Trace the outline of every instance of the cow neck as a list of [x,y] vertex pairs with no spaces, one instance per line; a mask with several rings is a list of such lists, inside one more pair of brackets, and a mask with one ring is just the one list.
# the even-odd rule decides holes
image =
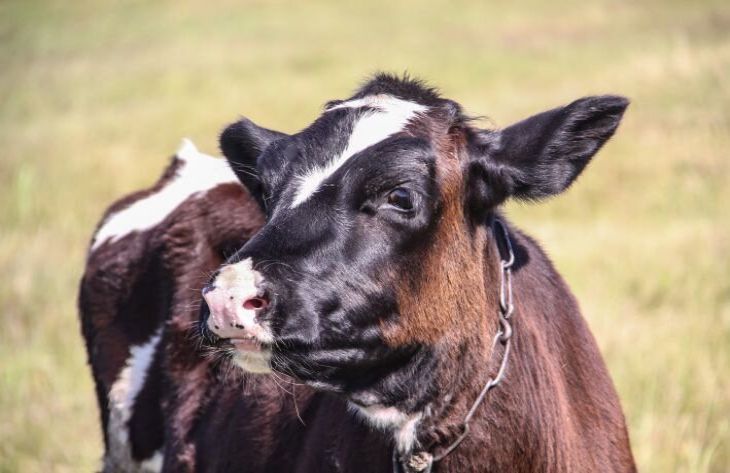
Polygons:
[[513,335],[512,318],[514,307],[512,296],[512,269],[515,259],[512,243],[507,227],[499,218],[491,217],[488,225],[491,229],[492,238],[499,260],[499,285],[496,289],[499,293],[498,314],[498,329],[493,339],[490,352],[486,358],[487,379],[456,429],[433,422],[431,426],[422,425],[419,429],[419,437],[431,437],[438,438],[439,434],[429,435],[434,432],[457,432],[442,441],[434,441],[420,448],[417,447],[408,452],[400,453],[393,447],[393,473],[429,473],[434,465],[454,452],[470,432],[470,423],[491,390],[495,389],[505,377],[510,356]]

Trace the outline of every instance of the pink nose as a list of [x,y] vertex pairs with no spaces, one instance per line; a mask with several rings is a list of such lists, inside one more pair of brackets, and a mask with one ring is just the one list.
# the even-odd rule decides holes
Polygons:
[[269,301],[267,297],[255,293],[247,294],[242,294],[240,290],[236,291],[222,289],[215,286],[208,286],[201,291],[210,310],[210,314],[207,323],[209,329],[222,338],[254,338],[260,330],[260,325],[255,321],[257,311],[268,307]]

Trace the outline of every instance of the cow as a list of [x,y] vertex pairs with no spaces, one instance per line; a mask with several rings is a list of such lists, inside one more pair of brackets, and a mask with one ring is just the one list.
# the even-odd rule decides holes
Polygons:
[[[159,180],[151,188],[128,195],[111,205],[101,220],[88,251],[85,272],[80,283],[79,306],[82,330],[95,383],[105,447],[103,466],[104,472],[155,472],[161,470],[164,453],[165,426],[162,404],[169,382],[164,374],[164,340],[175,336],[174,323],[182,317],[194,320],[198,313],[200,287],[214,270],[240,247],[264,222],[258,205],[241,185],[225,160],[204,155],[186,138]],[[178,331],[184,335],[190,332],[188,323]]]
[[[136,238],[154,240],[153,234],[166,235],[164,272],[149,276],[155,294],[167,294],[145,336],[109,340],[121,353],[100,389],[102,340],[99,327],[117,333],[136,323],[122,305],[149,306],[142,292],[134,297],[110,284],[98,292],[88,270],[82,290],[82,320],[101,321],[85,331],[101,405],[115,405],[108,395],[146,342],[156,345],[141,392],[154,383],[157,397],[138,395],[135,403],[155,414],[146,431],[134,422],[137,406],[119,422],[127,441],[117,450],[130,453],[137,472],[150,457],[161,471],[331,472],[514,471],[635,471],[624,415],[608,372],[572,293],[537,243],[506,220],[499,207],[510,199],[533,201],[555,196],[569,187],[618,126],[629,101],[619,96],[589,96],[499,130],[478,128],[460,105],[417,80],[379,73],[348,99],[328,102],[319,118],[303,130],[290,136],[241,119],[224,130],[219,143],[232,171],[244,187],[201,198],[207,211],[190,211],[184,203],[157,226],[91,246],[92,252]],[[84,317],[86,303],[103,291],[118,302]],[[158,435],[152,454],[135,455],[135,445],[151,431]],[[94,245],[105,235],[110,216],[97,232]],[[107,440],[107,461],[118,445]],[[111,249],[94,264],[109,264]],[[102,419],[108,427],[113,416],[102,409]],[[171,231],[179,223],[196,231]]]
[[[629,101],[619,96],[589,96],[499,130],[478,129],[457,103],[415,80],[380,74],[346,100],[328,102],[321,116],[299,133],[288,135],[263,128],[244,118],[224,130],[220,147],[243,183],[266,210],[266,224],[215,273],[203,291],[202,336],[254,377],[267,372],[288,377],[313,389],[298,405],[307,429],[295,434],[291,409],[273,410],[278,398],[262,388],[248,395],[257,401],[221,402],[209,423],[219,428],[206,431],[205,456],[236,463],[210,462],[213,471],[235,463],[247,471],[389,471],[389,465],[400,471],[635,471],[626,425],[614,387],[573,295],[537,243],[507,222],[498,207],[510,198],[533,202],[565,191],[617,128]],[[345,411],[355,413],[363,421],[357,426]],[[247,452],[247,445],[267,445]],[[221,416],[236,422],[227,427]],[[271,424],[287,426],[278,432]]]

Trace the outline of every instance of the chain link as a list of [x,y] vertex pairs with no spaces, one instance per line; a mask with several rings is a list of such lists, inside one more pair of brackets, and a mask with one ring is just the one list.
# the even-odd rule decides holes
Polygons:
[[497,241],[497,249],[500,258],[499,328],[492,341],[491,353],[494,354],[497,343],[503,344],[502,358],[496,375],[488,379],[482,390],[465,417],[462,426],[462,433],[437,456],[425,451],[419,451],[411,454],[404,461],[397,458],[397,453],[394,447],[393,455],[394,472],[398,472],[398,465],[406,472],[429,473],[432,469],[433,463],[438,462],[456,449],[469,433],[469,425],[472,418],[488,393],[500,384],[504,378],[511,350],[511,343],[513,332],[511,321],[514,310],[512,284],[512,267],[515,261],[515,257],[511,241],[506,227],[501,220],[494,218],[492,226],[495,238],[498,241],[496,226],[498,226],[507,251],[507,259],[502,258],[502,252]]

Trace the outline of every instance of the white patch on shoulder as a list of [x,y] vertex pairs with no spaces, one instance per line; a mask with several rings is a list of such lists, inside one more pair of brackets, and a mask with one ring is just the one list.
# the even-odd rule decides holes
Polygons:
[[387,431],[392,431],[394,438],[397,450],[402,453],[409,452],[414,448],[416,441],[416,428],[418,423],[422,417],[422,413],[407,414],[399,410],[395,407],[388,407],[377,404],[371,406],[363,407],[353,403],[349,403],[353,410],[358,413],[372,426],[379,429]]
[[177,159],[181,160],[182,164],[177,170],[175,176],[158,191],[142,199],[135,202],[128,207],[110,216],[95,235],[90,251],[92,252],[105,242],[112,242],[132,232],[139,232],[151,229],[162,221],[181,204],[191,196],[207,191],[221,184],[239,182],[226,160],[214,157],[201,153],[189,139],[184,139],[176,155]]
[[401,131],[414,116],[427,110],[426,106],[387,95],[373,95],[339,104],[329,108],[327,112],[338,109],[349,108],[372,107],[376,109],[361,116],[354,126],[347,146],[343,152],[329,161],[325,166],[312,169],[297,178],[299,182],[298,188],[291,206],[292,209],[305,201],[318,190],[321,184],[350,158],[357,153]]
[[[113,467],[114,471],[160,471],[151,468],[157,464],[156,455],[136,465],[131,455],[128,423],[132,416],[134,403],[139,393],[142,389],[161,338],[162,329],[160,328],[145,343],[130,347],[130,354],[123,368],[109,391],[109,412],[108,431],[109,447],[105,461]],[[162,460],[160,452],[159,465],[161,469]]]

